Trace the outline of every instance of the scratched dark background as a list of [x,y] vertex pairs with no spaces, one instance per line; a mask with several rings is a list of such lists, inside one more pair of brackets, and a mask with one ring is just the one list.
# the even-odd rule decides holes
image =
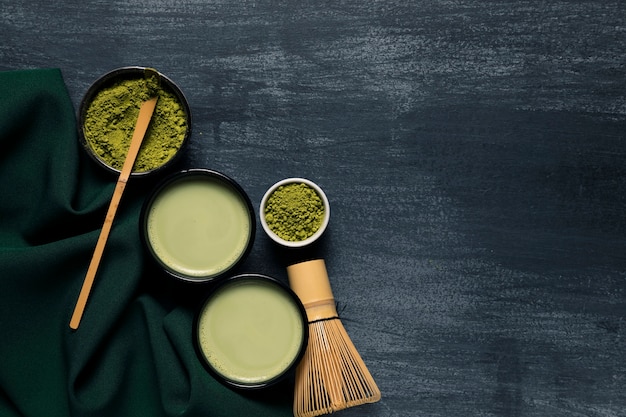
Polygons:
[[[337,416],[626,416],[626,10],[621,0],[569,1],[404,0],[319,2],[182,0],[109,1],[75,0],[61,2],[0,0],[0,70],[47,67],[61,68],[75,107],[94,79],[114,68],[130,65],[153,66],[174,80],[187,96],[194,116],[192,140],[182,164],[215,168],[233,177],[247,190],[256,206],[267,186],[287,176],[304,176],[317,182],[326,190],[332,205],[331,228],[313,255],[325,257],[344,324],[382,391],[381,402],[341,412]],[[260,232],[244,268],[285,279],[285,258]]]

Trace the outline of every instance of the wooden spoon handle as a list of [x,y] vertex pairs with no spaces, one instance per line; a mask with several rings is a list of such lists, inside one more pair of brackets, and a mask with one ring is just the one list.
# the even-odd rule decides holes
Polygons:
[[144,102],[141,107],[134,131],[130,146],[122,169],[118,178],[114,192],[90,263],[72,316],[70,322],[70,328],[76,330],[80,323],[95,277],[120,201],[129,178],[142,142],[148,127],[157,102],[157,96]]

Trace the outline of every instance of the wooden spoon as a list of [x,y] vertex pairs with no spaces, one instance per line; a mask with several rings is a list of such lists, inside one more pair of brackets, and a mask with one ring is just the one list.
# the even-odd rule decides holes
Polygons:
[[158,97],[155,97],[142,103],[128,152],[118,179],[93,255],[86,275],[72,316],[70,322],[70,328],[76,330],[79,326],[87,301],[112,225],[117,210],[127,182],[130,176],[137,155],[155,109]]

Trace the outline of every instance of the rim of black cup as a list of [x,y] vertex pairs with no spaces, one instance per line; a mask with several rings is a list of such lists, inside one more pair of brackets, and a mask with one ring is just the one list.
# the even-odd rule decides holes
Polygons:
[[[193,330],[193,342],[196,353],[200,361],[204,367],[211,375],[224,384],[231,387],[244,390],[257,390],[273,386],[281,382],[294,375],[296,368],[302,359],[308,346],[309,332],[307,314],[305,309],[301,301],[295,292],[287,285],[281,281],[273,277],[267,275],[256,273],[243,273],[220,280],[212,289],[201,304],[194,317]],[[284,292],[294,303],[297,306],[302,323],[302,327],[303,331],[301,344],[297,353],[287,367],[280,373],[265,381],[252,383],[247,383],[229,378],[213,367],[208,361],[200,345],[199,334],[199,322],[206,305],[211,301],[213,296],[221,288],[234,282],[243,280],[261,280],[275,286]]]
[[[139,222],[140,230],[140,234],[143,246],[150,256],[151,260],[168,276],[179,282],[192,283],[205,283],[212,282],[224,277],[229,272],[241,265],[250,253],[255,239],[256,231],[256,219],[252,203],[248,195],[240,184],[226,174],[215,170],[204,168],[190,168],[171,173],[159,181],[145,200],[141,210]],[[148,217],[149,211],[154,201],[164,189],[177,182],[195,176],[208,177],[219,180],[229,187],[242,198],[246,206],[247,215],[250,225],[250,230],[246,246],[239,256],[237,260],[224,269],[215,274],[204,276],[193,276],[180,273],[163,262],[153,249],[148,237]]]

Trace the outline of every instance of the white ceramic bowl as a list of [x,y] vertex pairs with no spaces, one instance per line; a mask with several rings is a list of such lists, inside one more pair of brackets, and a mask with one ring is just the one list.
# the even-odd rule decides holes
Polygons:
[[[263,229],[270,238],[277,243],[283,246],[291,248],[297,248],[306,246],[311,244],[317,240],[322,236],[328,225],[330,217],[330,207],[328,199],[326,195],[318,185],[307,179],[294,177],[284,179],[276,183],[267,190],[262,199],[259,210],[260,221]],[[324,207],[324,218],[321,225],[315,233],[304,240],[294,241],[285,240],[272,231],[266,221],[265,216],[265,208],[268,200],[273,193],[281,186],[293,183],[303,183],[312,188],[322,200]]]

